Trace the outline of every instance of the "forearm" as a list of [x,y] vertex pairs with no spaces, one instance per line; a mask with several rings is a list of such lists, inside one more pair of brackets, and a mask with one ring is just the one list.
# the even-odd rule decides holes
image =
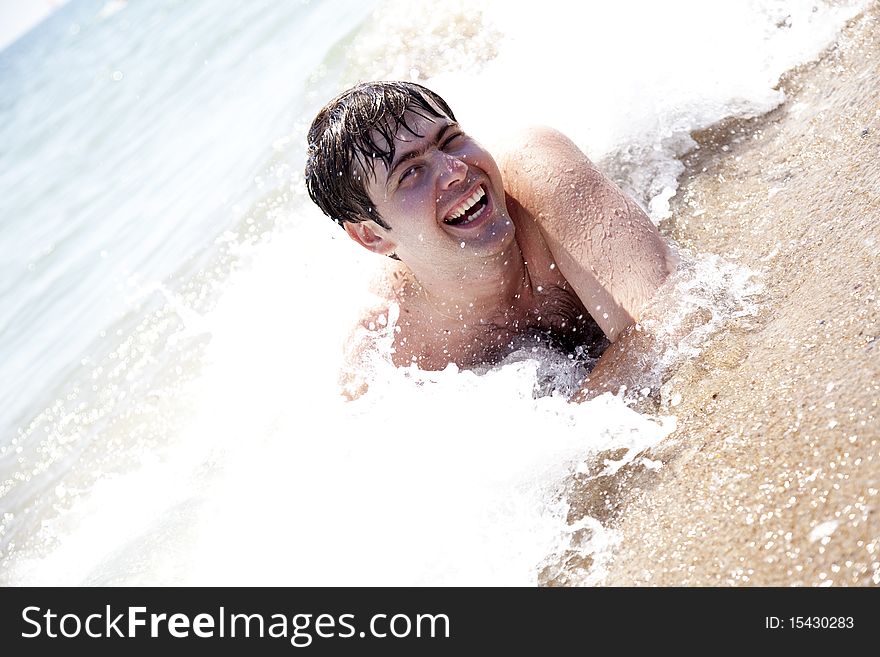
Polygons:
[[586,401],[607,392],[617,394],[623,391],[632,391],[646,383],[645,378],[644,363],[655,353],[656,335],[637,329],[634,325],[623,330],[617,341],[607,348],[588,376],[580,390],[569,400],[578,403]]

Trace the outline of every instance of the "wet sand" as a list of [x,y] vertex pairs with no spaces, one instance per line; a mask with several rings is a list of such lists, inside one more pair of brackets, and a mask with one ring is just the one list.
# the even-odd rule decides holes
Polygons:
[[[670,373],[663,398],[682,396],[679,405],[659,409],[678,418],[678,430],[644,456],[663,462],[661,468],[624,467],[613,477],[594,476],[579,490],[571,516],[592,515],[621,537],[602,582],[608,585],[715,586],[738,585],[880,585],[880,425],[878,421],[880,386],[880,79],[880,6],[876,3],[847,25],[837,43],[819,61],[790,71],[780,83],[788,100],[774,112],[754,119],[731,121],[694,136],[701,146],[689,155],[671,216],[661,227],[665,234],[694,253],[713,253],[757,271],[765,287],[757,316],[737,319],[704,347],[702,353]],[[581,584],[591,562],[573,558],[543,584]]]

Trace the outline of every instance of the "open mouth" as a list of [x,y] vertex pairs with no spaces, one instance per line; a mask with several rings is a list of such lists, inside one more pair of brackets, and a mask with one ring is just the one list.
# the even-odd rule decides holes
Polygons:
[[443,221],[448,225],[460,227],[468,225],[478,219],[485,211],[489,202],[489,198],[484,188],[481,184],[470,196],[455,207],[447,216]]

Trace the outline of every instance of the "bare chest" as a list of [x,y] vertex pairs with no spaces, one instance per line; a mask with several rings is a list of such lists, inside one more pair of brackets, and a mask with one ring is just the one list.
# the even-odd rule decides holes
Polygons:
[[604,336],[588,311],[559,270],[537,226],[513,207],[511,215],[516,225],[517,240],[525,265],[526,274],[522,289],[512,300],[481,316],[449,316],[429,311],[414,304],[400,303],[400,313],[395,331],[393,361],[400,367],[416,362],[422,369],[439,370],[452,363],[464,368],[497,362],[526,343],[542,342],[554,348],[570,353],[579,347],[605,346]]
[[507,355],[527,344],[543,343],[550,347],[571,353],[581,346],[588,350],[605,338],[578,298],[562,283],[544,281],[535,287],[533,294],[521,304],[514,305],[492,316],[468,319],[412,314],[402,310],[395,330],[393,359],[396,365],[403,366],[414,363],[423,369],[432,370],[444,369],[450,362],[464,368],[498,362]]

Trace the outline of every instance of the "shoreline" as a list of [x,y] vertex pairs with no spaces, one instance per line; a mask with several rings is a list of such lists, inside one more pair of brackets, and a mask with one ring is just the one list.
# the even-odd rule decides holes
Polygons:
[[[644,456],[664,464],[656,471],[634,466],[580,485],[572,502],[578,515],[593,515],[621,538],[602,582],[609,586],[880,585],[880,429],[877,418],[880,393],[880,312],[880,242],[880,41],[880,8],[875,2],[847,24],[836,42],[816,61],[793,69],[779,80],[787,101],[761,118],[730,120],[694,135],[699,147],[684,158],[686,169],[671,205],[672,217],[661,224],[662,233],[694,253],[712,253],[756,271],[764,285],[758,316],[735,320],[703,347],[701,354],[670,372],[664,388],[681,396],[681,404],[660,411],[677,416],[678,430]],[[582,581],[591,564],[574,558],[543,585],[575,584]]]

